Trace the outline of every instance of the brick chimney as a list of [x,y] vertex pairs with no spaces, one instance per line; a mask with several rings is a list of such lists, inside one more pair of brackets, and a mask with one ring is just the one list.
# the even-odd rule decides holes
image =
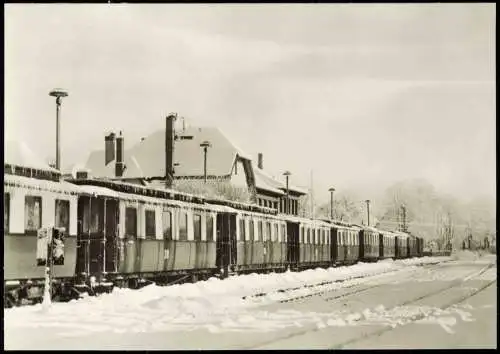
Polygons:
[[258,153],[258,161],[257,165],[259,169],[263,169],[263,155],[262,153]]
[[106,136],[105,137],[105,166],[106,166],[115,159],[115,135],[113,132]]
[[124,171],[126,167],[124,163],[124,139],[122,135],[122,132],[120,130],[120,134],[116,139],[116,155],[115,176],[118,177],[122,177]]
[[165,144],[165,184],[166,188],[171,188],[173,182],[174,170],[174,152],[175,134],[174,123],[178,115],[170,113],[166,118]]

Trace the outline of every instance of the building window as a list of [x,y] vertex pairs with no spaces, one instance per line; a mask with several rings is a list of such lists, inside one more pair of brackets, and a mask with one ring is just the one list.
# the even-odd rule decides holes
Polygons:
[[254,222],[253,220],[249,220],[249,239],[252,243],[254,240]]
[[42,215],[42,202],[41,197],[27,196],[25,198],[25,230],[27,234],[36,234],[38,229],[41,227]]
[[244,219],[240,219],[239,222],[239,236],[238,240],[243,241],[245,241],[245,221]]
[[137,212],[136,208],[131,207],[127,207],[129,208],[126,208],[125,227],[125,232],[126,236],[137,237]]
[[10,195],[9,193],[5,193],[4,196],[4,233],[8,233],[9,231],[10,210]]
[[163,211],[162,217],[163,225],[163,236],[165,240],[172,240],[172,215],[170,211]]
[[207,213],[206,220],[206,237],[207,241],[214,241],[213,222],[213,216],[208,214]]
[[147,210],[145,211],[146,231],[146,238],[150,239],[154,239],[156,235],[155,210]]
[[197,214],[194,214],[193,217],[193,222],[194,240],[197,241],[201,241],[201,215]]
[[70,209],[70,204],[68,200],[62,200],[56,199],[55,202],[55,227],[62,228],[64,228],[64,232],[66,235],[69,234],[69,223],[70,217],[69,219]]
[[187,239],[187,217],[188,217],[186,212],[182,211],[184,212],[180,212],[179,217],[179,240],[184,241],[188,240]]

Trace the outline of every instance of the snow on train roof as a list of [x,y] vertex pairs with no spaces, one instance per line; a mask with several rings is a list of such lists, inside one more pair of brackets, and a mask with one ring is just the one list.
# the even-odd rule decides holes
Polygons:
[[287,221],[304,224],[318,226],[330,227],[332,226],[328,223],[322,220],[318,219],[313,219],[297,216],[284,214],[280,214],[279,217]]
[[23,176],[4,174],[4,185],[9,185],[15,187],[25,188],[32,189],[55,192],[59,193],[74,194],[80,193],[80,188],[77,186],[67,182],[61,181],[55,181],[33,178]]
[[208,209],[218,211],[230,212],[235,210],[226,206],[206,204],[192,203],[181,201],[146,196],[138,194],[118,192],[108,188],[99,186],[81,184],[77,187],[81,189],[81,192],[99,196],[105,196],[133,202],[143,202],[148,204],[163,205],[169,205],[181,207]]

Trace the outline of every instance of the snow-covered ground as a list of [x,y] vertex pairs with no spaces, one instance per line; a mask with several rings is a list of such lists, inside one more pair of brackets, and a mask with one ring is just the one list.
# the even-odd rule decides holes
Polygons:
[[360,263],[352,266],[263,275],[255,274],[236,276],[222,280],[214,278],[192,284],[184,284],[165,287],[150,285],[139,290],[115,289],[112,293],[72,301],[68,303],[53,303],[49,309],[44,310],[41,305],[30,306],[5,310],[5,329],[51,328],[53,333],[59,336],[80,336],[92,333],[143,333],[205,329],[214,333],[221,329],[269,331],[274,326],[280,326],[280,319],[286,319],[288,324],[295,314],[289,311],[270,313],[259,311],[255,307],[310,294],[350,286],[381,274],[413,269],[420,265],[438,263],[452,260],[448,257],[425,257],[423,258],[393,261],[387,260],[369,264]]

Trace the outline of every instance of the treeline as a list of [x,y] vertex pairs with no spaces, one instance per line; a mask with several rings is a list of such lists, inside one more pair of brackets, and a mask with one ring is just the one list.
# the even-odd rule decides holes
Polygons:
[[[470,236],[478,242],[483,242],[486,236],[490,242],[496,242],[496,212],[494,199],[482,198],[466,201],[439,192],[428,181],[420,179],[399,182],[392,185],[376,200],[372,200],[370,204],[370,225],[389,230],[399,230],[405,221],[408,231],[429,241],[434,240],[440,248],[449,240],[453,240],[455,246],[459,248],[462,241]],[[367,209],[365,201],[358,195],[352,192],[335,194],[333,209],[333,218],[360,224],[367,224]],[[315,206],[314,213],[316,217],[329,218],[331,211],[330,202]],[[309,217],[312,215],[310,195],[302,199],[301,215]],[[405,215],[402,210],[404,205]]]

